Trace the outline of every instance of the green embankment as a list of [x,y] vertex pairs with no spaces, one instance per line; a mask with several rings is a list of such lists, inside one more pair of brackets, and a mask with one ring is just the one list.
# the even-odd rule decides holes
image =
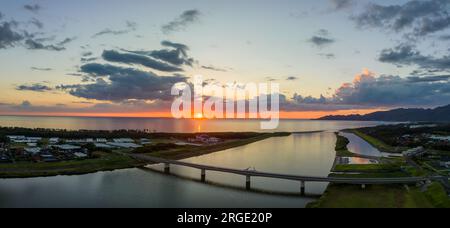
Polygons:
[[415,187],[410,187],[408,189],[400,185],[378,185],[368,186],[363,190],[360,186],[352,185],[343,185],[331,184],[323,196],[317,201],[308,205],[311,208],[443,208],[449,208],[449,199],[442,187],[437,183],[433,183],[426,192],[421,192],[419,188]]
[[171,149],[158,151],[152,150],[152,147],[144,147],[137,150],[134,152],[137,153],[146,154],[150,156],[158,157],[167,159],[176,160],[183,159],[191,157],[199,156],[215,152],[229,149],[246,145],[273,137],[282,137],[289,136],[291,133],[268,133],[264,134],[261,134],[255,137],[245,139],[237,140],[233,140],[226,142],[213,145],[203,146],[181,146],[175,147]]
[[47,176],[66,175],[74,175],[91,173],[101,171],[111,171],[111,170],[137,167],[143,165],[139,162],[126,156],[122,156],[117,154],[109,154],[101,152],[95,152],[98,158],[92,159],[68,161],[49,163],[35,163],[27,162],[11,164],[0,164],[0,178],[14,178],[37,177]]
[[[435,182],[428,186],[426,191],[422,192],[420,188],[415,186],[389,185],[369,185],[364,189],[357,185],[330,184],[324,194],[319,200],[312,203],[306,206],[312,208],[450,208],[450,201],[445,190],[439,183]],[[364,178],[389,178],[415,176],[420,176],[425,174],[413,167],[407,166],[403,158],[391,158],[389,159],[381,159],[385,162],[381,164],[353,165],[336,165],[333,171],[338,173],[330,174],[331,177]],[[348,140],[344,137],[337,135],[338,139],[336,145],[337,156],[348,155],[347,148]],[[384,148],[383,151],[391,150],[392,148],[377,140],[369,136],[357,132],[353,132],[379,149]]]
[[361,131],[355,130],[350,130],[348,131],[358,136],[363,139],[374,147],[383,152],[394,153],[399,153],[399,150],[373,137],[363,133]]

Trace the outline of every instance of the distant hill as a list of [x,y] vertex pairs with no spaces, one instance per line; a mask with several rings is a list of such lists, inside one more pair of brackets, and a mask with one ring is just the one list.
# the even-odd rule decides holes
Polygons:
[[388,111],[375,112],[370,114],[364,115],[349,115],[345,116],[341,115],[331,116],[326,116],[318,119],[321,120],[335,120],[350,121],[348,120],[357,121],[385,121],[408,122],[408,121],[415,122],[450,122],[450,105],[445,106],[432,109],[396,109]]

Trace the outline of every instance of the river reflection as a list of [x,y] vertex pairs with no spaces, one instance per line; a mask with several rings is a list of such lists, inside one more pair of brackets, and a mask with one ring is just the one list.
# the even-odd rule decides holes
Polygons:
[[382,157],[382,155],[380,151],[358,136],[354,134],[350,133],[340,132],[340,136],[341,135],[349,139],[350,142],[348,146],[349,151],[358,154],[367,156],[378,157]]
[[[335,155],[334,148],[336,139],[333,133],[324,132],[322,133],[300,134],[294,134],[288,137],[273,138],[248,145],[239,148],[235,148],[220,152],[187,159],[182,161],[191,163],[238,169],[256,169],[257,171],[297,175],[327,177],[333,164]],[[272,191],[276,191],[298,193],[300,188],[300,182],[263,178],[252,178],[252,188]],[[207,172],[207,180],[217,183],[243,187],[245,182],[245,177],[225,173]],[[171,172],[182,176],[199,179],[200,171],[195,169],[175,166],[171,168]],[[328,183],[307,183],[307,193],[318,194],[322,194]],[[163,165],[150,166],[156,169],[162,171]]]

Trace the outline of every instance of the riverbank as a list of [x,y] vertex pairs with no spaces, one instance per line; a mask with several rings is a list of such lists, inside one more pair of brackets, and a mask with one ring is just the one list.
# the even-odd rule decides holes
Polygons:
[[[94,158],[82,160],[74,160],[44,163],[22,162],[16,163],[0,164],[0,178],[20,178],[45,177],[63,175],[79,175],[105,171],[112,171],[121,169],[138,168],[145,166],[147,164],[127,156],[127,153],[133,153],[133,151],[129,150],[125,152],[120,151],[120,153],[115,151],[107,152],[98,151],[93,152]],[[249,138],[231,140],[227,140],[221,143],[211,145],[197,146],[185,146],[178,150],[170,150],[153,153],[149,151],[150,155],[168,159],[178,160],[203,155],[250,144],[273,137],[282,137],[289,136],[291,133],[261,133]],[[221,135],[228,137],[234,133],[221,133]],[[167,138],[171,138],[172,134],[168,134]]]
[[[416,186],[390,185],[377,185],[367,186],[363,189],[358,185],[330,184],[325,192],[319,200],[309,204],[307,207],[312,208],[438,208],[442,207],[446,208],[450,207],[450,201],[444,188],[438,182],[433,182],[420,187]],[[334,177],[359,178],[385,178],[406,177],[415,176],[422,173],[417,171],[414,167],[409,167],[404,158],[382,158],[379,164],[335,164],[330,175]],[[341,156],[352,157],[356,156],[346,148],[350,140],[336,133],[337,138],[336,147],[336,162]],[[387,148],[374,138],[362,137],[355,131],[351,131],[365,140],[369,139],[372,143],[382,147]]]
[[21,178],[44,177],[63,175],[80,175],[103,171],[113,171],[119,169],[135,168],[144,166],[145,164],[125,156],[124,156],[102,152],[94,152],[98,158],[83,160],[66,161],[49,163],[34,163],[26,162],[10,164],[0,164],[0,178]]
[[190,145],[179,147],[172,149],[160,151],[152,151],[151,148],[148,149],[145,147],[139,149],[135,152],[161,158],[172,160],[180,160],[199,156],[217,152],[237,147],[245,146],[246,145],[274,137],[286,137],[292,134],[290,133],[261,133],[254,137],[243,139],[226,141],[218,144],[205,146],[194,146]]

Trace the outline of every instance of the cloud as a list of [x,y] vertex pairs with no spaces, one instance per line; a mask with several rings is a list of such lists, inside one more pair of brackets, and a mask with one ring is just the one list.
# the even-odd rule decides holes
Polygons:
[[187,10],[182,13],[179,17],[165,25],[163,25],[161,29],[162,29],[163,33],[167,34],[178,31],[183,30],[188,26],[198,21],[201,14],[200,11],[196,10]]
[[44,44],[32,39],[27,39],[25,42],[26,48],[30,50],[40,50],[57,51],[61,51],[66,50],[66,48],[61,46],[51,45],[44,45]]
[[29,68],[34,71],[51,71],[54,69],[50,68],[44,68],[34,67]]
[[146,56],[142,55],[126,53],[121,53],[117,51],[111,50],[105,50],[102,55],[103,59],[107,60],[107,61],[119,63],[130,64],[140,65],[157,70],[167,72],[173,72],[182,71],[182,69],[178,67],[173,66],[163,62],[155,60]]
[[227,70],[225,69],[220,68],[210,65],[206,66],[201,66],[201,68],[208,70],[220,72],[227,72]]
[[382,50],[382,51],[379,57],[379,61],[394,64],[398,66],[411,65],[416,65],[421,68],[429,70],[448,71],[450,70],[450,56],[444,56],[440,58],[429,56],[422,55],[419,51],[415,50],[413,46],[409,45],[400,45],[396,47]]
[[294,76],[290,76],[285,79],[288,81],[294,81],[299,79],[299,78]]
[[13,47],[24,39],[23,35],[15,31],[14,28],[18,25],[14,22],[4,22],[0,24],[0,49],[4,49],[9,47]]
[[129,33],[136,30],[137,26],[137,23],[129,21],[126,21],[126,29],[118,30],[113,30],[109,28],[103,30],[93,35],[92,38],[96,38],[100,36],[109,35],[121,35]]
[[175,43],[168,41],[162,41],[160,45],[174,49],[166,49],[150,51],[136,51],[124,50],[124,51],[138,55],[146,56],[159,61],[165,62],[168,64],[174,65],[179,67],[183,65],[192,66],[194,62],[194,59],[190,57],[187,52],[190,48],[186,45],[179,43]]
[[336,58],[335,54],[331,53],[319,53],[318,55],[327,59],[334,59]]
[[89,84],[64,85],[58,86],[58,89],[68,91],[68,93],[74,96],[82,98],[118,102],[134,99],[141,100],[172,100],[173,98],[170,93],[173,85],[180,82],[186,82],[187,78],[181,75],[163,76],[159,76],[153,73],[134,69],[115,66],[104,64],[86,64],[81,67],[81,72],[96,77],[95,83]]
[[38,28],[41,29],[43,29],[44,25],[42,22],[35,18],[34,18],[29,22]]
[[389,31],[400,32],[405,31],[410,35],[418,37],[419,36],[423,36],[443,30],[450,27],[450,1],[446,0],[430,0],[424,1],[412,0],[400,5],[390,5],[386,6],[370,3],[363,12],[353,18],[357,25],[362,28],[369,27],[382,28]]
[[354,2],[353,0],[330,0],[331,4],[333,5],[333,9],[338,10],[349,8],[353,6]]
[[329,31],[324,29],[320,29],[313,37],[308,40],[308,42],[310,42],[316,46],[320,48],[333,43],[337,41],[334,40],[336,39],[330,38]]
[[57,44],[59,46],[63,46],[67,44],[72,42],[78,38],[74,37],[71,37],[73,38],[67,38]]
[[318,98],[308,96],[304,97],[295,93],[291,99],[282,98],[281,107],[286,111],[314,111],[337,110],[362,109],[369,109],[404,106],[430,106],[447,105],[450,98],[450,75],[445,75],[422,77],[413,76],[404,78],[397,76],[385,75],[377,76],[372,72],[368,70],[364,70],[361,74],[356,75],[353,82],[345,83],[341,86],[330,96],[326,97],[322,95]]
[[36,84],[28,85],[20,85],[16,87],[16,90],[21,91],[26,91],[41,92],[45,92],[50,91],[53,89],[46,85],[38,83],[34,83]]
[[38,13],[41,9],[41,6],[37,4],[33,4],[33,5],[28,4],[23,6],[24,9],[34,13]]

